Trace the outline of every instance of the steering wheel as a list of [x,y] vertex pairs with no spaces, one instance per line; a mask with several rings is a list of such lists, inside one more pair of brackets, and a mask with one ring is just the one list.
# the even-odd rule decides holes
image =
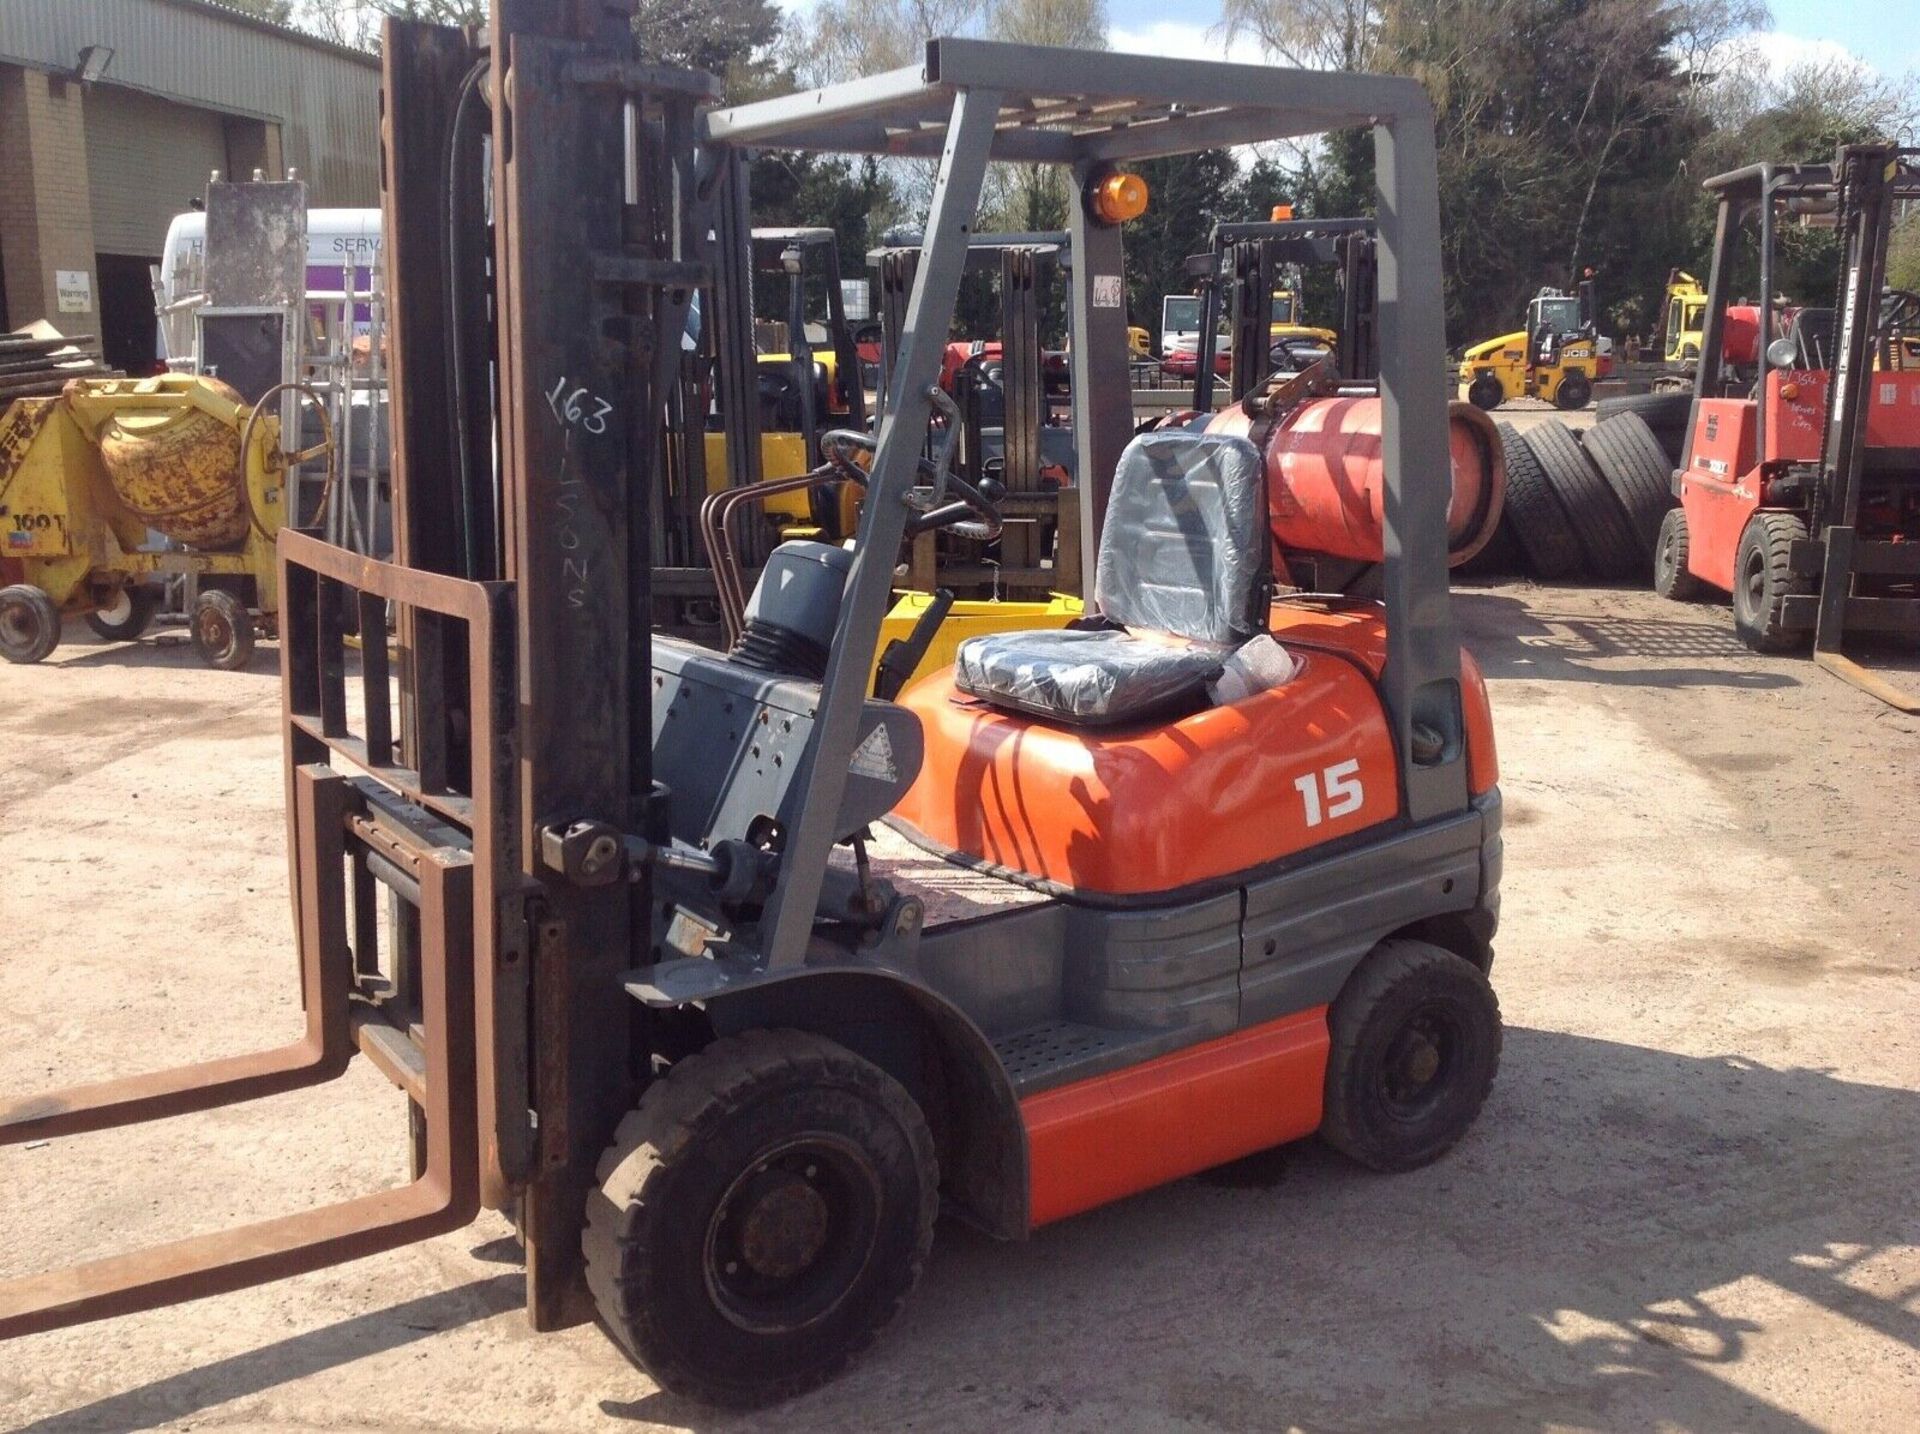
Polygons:
[[[308,448],[291,451],[278,447],[268,457],[268,466],[283,473],[316,458],[325,457],[326,467],[322,489],[315,513],[310,522],[317,525],[327,514],[337,478],[337,449],[329,411],[321,396],[310,386],[297,382],[283,382],[267,390],[248,412],[242,429],[240,450],[243,468],[251,451],[257,425],[271,413],[269,405],[287,392],[311,406],[319,418],[320,441]],[[262,539],[271,544],[274,536],[254,508],[250,484],[246,488],[249,523]],[[292,495],[288,493],[283,522],[299,527],[299,513],[293,510]]]
[[1877,332],[1883,335],[1896,330],[1908,330],[1920,325],[1920,294],[1909,290],[1889,288],[1882,292]]
[[[935,385],[929,389],[929,399],[947,420],[947,430],[936,461],[921,457],[916,468],[921,480],[904,496],[911,513],[904,530],[909,538],[933,530],[947,530],[976,541],[991,542],[999,539],[1005,522],[994,502],[1005,489],[988,479],[977,487],[952,471],[959,430],[957,404]],[[875,435],[839,428],[821,435],[822,454],[837,474],[867,490],[869,474],[852,457],[857,450],[873,454],[877,441]]]

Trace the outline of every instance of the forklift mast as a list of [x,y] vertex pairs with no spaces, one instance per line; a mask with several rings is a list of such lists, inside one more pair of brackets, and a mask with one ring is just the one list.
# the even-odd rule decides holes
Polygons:
[[[1066,230],[975,234],[969,238],[963,273],[996,273],[1000,317],[997,355],[983,343],[952,378],[963,431],[957,461],[971,482],[991,481],[1001,491],[995,500],[1009,521],[993,566],[955,556],[938,560],[932,533],[916,539],[910,565],[909,586],[930,592],[937,584],[958,590],[1055,592],[1077,596],[1084,591],[1078,509],[1044,470],[1064,467],[1070,480],[1078,466],[1071,429],[1052,428],[1053,402],[1041,321],[1049,296],[1072,272],[1071,236]],[[923,252],[920,244],[889,244],[868,255],[880,283],[882,326],[881,389],[889,389],[904,329],[905,307]],[[1049,534],[1054,536],[1051,566],[1044,565]]]
[[[1874,142],[1840,147],[1832,164],[1753,165],[1707,181],[1719,204],[1687,445],[1675,483],[1690,503],[1703,494],[1724,498],[1726,458],[1711,453],[1714,408],[1736,403],[1751,422],[1751,476],[1734,471],[1739,502],[1802,524],[1791,544],[1777,622],[1782,636],[1812,632],[1815,661],[1855,685],[1906,711],[1920,705],[1840,653],[1848,632],[1920,636],[1920,558],[1920,420],[1916,416],[1911,335],[1920,325],[1920,297],[1887,288],[1887,259],[1896,208],[1920,197],[1919,151]],[[1778,294],[1777,253],[1781,223],[1810,218],[1833,223],[1840,242],[1833,307],[1790,305]],[[1749,223],[1758,230],[1760,298],[1750,318],[1736,311],[1734,283]],[[1737,319],[1752,329],[1758,378],[1730,354],[1729,335]]]
[[1226,308],[1231,346],[1230,401],[1238,402],[1262,386],[1272,373],[1271,296],[1283,287],[1288,274],[1313,266],[1333,266],[1341,308],[1335,351],[1339,379],[1351,383],[1371,382],[1378,374],[1376,224],[1370,219],[1230,221],[1214,225],[1208,254],[1190,257],[1185,268],[1197,280],[1202,300],[1193,407],[1204,413],[1212,410],[1218,337],[1222,307]]

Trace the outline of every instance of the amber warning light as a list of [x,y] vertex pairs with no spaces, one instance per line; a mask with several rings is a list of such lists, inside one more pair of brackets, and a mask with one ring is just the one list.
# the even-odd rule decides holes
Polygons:
[[1136,174],[1121,172],[1108,175],[1096,184],[1092,197],[1092,209],[1097,218],[1108,224],[1119,224],[1139,217],[1147,208],[1149,193],[1145,180]]

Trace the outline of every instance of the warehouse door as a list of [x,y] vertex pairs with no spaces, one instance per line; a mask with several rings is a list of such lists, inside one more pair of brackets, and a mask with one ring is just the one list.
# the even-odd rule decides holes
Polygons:
[[228,171],[225,116],[103,84],[88,91],[85,107],[89,192],[99,284],[102,347],[110,363],[136,372],[151,368],[154,361],[156,322],[146,266],[160,254],[171,218],[202,198],[213,170]]

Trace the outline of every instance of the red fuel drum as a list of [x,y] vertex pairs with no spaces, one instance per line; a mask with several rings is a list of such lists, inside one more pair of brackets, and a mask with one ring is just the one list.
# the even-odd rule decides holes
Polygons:
[[[1371,562],[1383,561],[1385,488],[1381,446],[1381,402],[1376,396],[1318,398],[1297,406],[1266,438],[1265,454],[1272,532],[1281,548]],[[1450,566],[1463,564],[1489,542],[1502,512],[1506,481],[1501,442],[1492,420],[1472,404],[1456,401],[1450,405],[1451,491],[1447,522]],[[1253,423],[1237,403],[1216,414],[1206,427],[1208,431],[1247,435]]]

